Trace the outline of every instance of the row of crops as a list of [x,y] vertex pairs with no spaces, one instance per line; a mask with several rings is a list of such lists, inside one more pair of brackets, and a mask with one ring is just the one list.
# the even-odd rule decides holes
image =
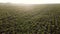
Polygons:
[[28,8],[25,7],[27,6],[14,5],[10,5],[12,4],[8,5],[10,4],[0,4],[0,34],[60,34],[60,5],[56,4],[52,5],[53,4],[47,4],[49,5],[45,4],[47,5],[41,4],[43,5],[38,5],[28,6]]

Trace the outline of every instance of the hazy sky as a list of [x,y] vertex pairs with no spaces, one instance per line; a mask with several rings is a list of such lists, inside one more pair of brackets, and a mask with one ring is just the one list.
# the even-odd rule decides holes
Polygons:
[[1,4],[2,2],[5,3],[9,2],[12,3],[19,3],[30,4],[40,4],[51,3],[60,3],[60,0],[0,0]]

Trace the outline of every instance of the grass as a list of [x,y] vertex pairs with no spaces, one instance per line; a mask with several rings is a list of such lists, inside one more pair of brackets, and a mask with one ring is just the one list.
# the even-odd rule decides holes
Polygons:
[[24,6],[20,5],[12,4],[0,4],[0,34],[59,34],[60,32],[60,5],[58,4],[52,4],[54,5],[50,4],[43,4],[39,5],[27,6],[22,5]]

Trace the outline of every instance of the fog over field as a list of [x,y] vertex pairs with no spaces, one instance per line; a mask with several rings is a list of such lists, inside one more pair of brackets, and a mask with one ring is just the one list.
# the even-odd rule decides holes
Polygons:
[[7,3],[0,3],[0,34],[60,34],[60,4],[21,4]]

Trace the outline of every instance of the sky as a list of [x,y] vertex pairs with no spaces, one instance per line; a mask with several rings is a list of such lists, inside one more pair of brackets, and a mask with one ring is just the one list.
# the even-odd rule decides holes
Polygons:
[[55,3],[60,3],[60,0],[0,0],[0,3],[18,3],[29,4],[44,4]]

